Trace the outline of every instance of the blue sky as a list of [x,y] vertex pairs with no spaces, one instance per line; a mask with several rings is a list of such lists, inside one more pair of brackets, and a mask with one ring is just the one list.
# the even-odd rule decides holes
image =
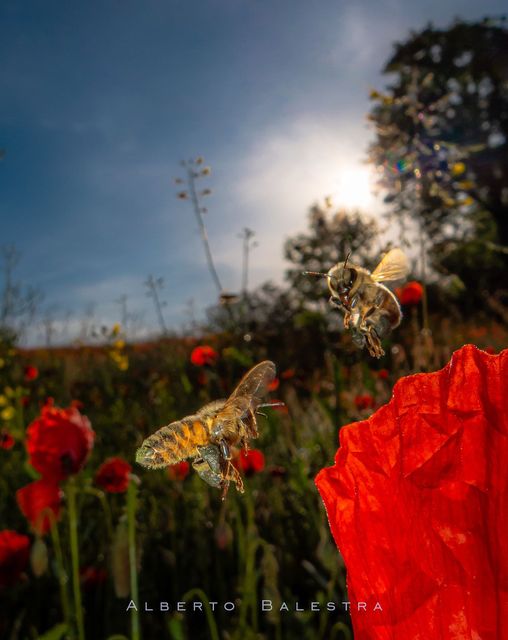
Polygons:
[[252,256],[251,282],[255,285],[269,278],[281,282],[285,266],[281,255],[284,239],[305,228],[308,206],[331,192],[337,204],[358,204],[376,215],[381,206],[355,178],[366,174],[361,162],[371,135],[366,124],[369,88],[384,86],[380,71],[394,43],[430,21],[443,27],[456,16],[471,19],[502,13],[504,3],[496,0],[479,3],[474,0],[438,2],[295,0],[147,0],[23,3],[6,0],[0,7],[0,125],[0,145],[8,151],[0,166],[1,244],[15,244],[22,254],[19,278],[44,290],[44,307],[58,318],[72,312],[74,332],[79,318],[93,303],[97,320],[109,323],[119,319],[118,297],[126,293],[130,310],[142,313],[146,329],[155,327],[155,316],[142,286],[148,273],[165,277],[166,322],[176,328],[186,320],[185,303],[193,297],[198,314],[217,298],[206,267],[195,220],[187,202],[176,200],[172,178],[179,174],[179,159],[202,154],[213,169],[207,184],[215,193],[206,201],[208,231],[221,277],[227,290],[238,290],[242,249],[237,235],[245,225],[256,230],[259,243]]

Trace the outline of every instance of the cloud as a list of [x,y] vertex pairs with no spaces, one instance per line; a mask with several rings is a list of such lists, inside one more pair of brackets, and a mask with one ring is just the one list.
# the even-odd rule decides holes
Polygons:
[[[302,114],[290,122],[269,127],[258,135],[236,167],[231,210],[243,212],[237,227],[248,226],[256,231],[259,246],[252,255],[252,283],[258,283],[268,278],[281,281],[285,266],[282,254],[284,240],[305,228],[308,209],[314,202],[322,202],[325,196],[332,195],[336,204],[341,205],[341,195],[346,205],[351,203],[351,192],[345,200],[344,182],[353,175],[357,176],[366,171],[363,163],[369,135],[360,118],[355,123],[331,115],[327,120]],[[238,261],[239,248],[225,241],[218,251],[221,261]],[[369,192],[358,199],[371,211],[377,210],[378,205]]]

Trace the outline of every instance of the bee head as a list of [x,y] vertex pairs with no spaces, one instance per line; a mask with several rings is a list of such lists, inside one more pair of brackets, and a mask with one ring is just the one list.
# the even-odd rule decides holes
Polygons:
[[328,273],[328,286],[333,297],[339,298],[342,303],[347,307],[351,293],[355,286],[358,275],[357,269],[350,263],[348,263],[349,253],[344,262],[340,262],[330,269]]

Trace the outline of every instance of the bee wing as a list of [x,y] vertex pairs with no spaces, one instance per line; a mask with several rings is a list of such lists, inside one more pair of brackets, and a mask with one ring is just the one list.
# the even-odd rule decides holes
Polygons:
[[373,280],[377,282],[396,280],[405,277],[409,271],[409,264],[405,254],[400,248],[396,248],[389,251],[383,258],[371,275]]
[[274,363],[270,361],[263,361],[255,366],[246,373],[231,395],[226,401],[223,408],[219,413],[220,418],[234,418],[241,417],[249,409],[255,410],[261,402],[268,389],[268,385],[272,382],[276,374],[276,367]]

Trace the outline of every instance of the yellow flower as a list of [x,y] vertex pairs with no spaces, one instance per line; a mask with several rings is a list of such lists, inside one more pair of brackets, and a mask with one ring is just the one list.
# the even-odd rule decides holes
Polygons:
[[461,189],[465,190],[469,190],[474,188],[474,184],[473,182],[469,180],[465,180],[458,183],[457,186]]
[[0,407],[5,406],[7,403],[7,399],[5,395],[0,395]]
[[119,323],[115,323],[112,328],[112,336],[116,336],[120,334],[121,330],[121,326]]
[[452,174],[453,176],[457,176],[461,175],[466,171],[466,167],[464,163],[462,162],[456,162],[452,167]]
[[14,417],[15,413],[15,409],[11,406],[7,406],[1,411],[0,415],[3,420],[8,421],[12,419]]
[[119,339],[114,342],[114,348],[118,350],[121,350],[125,348],[125,342],[123,339]]

